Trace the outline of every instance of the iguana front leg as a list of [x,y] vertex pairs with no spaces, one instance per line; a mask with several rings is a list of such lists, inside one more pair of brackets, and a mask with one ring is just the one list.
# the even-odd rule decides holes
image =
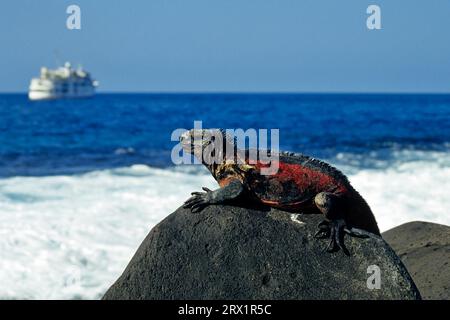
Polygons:
[[190,208],[192,212],[198,212],[202,210],[207,206],[211,204],[219,204],[234,200],[240,195],[241,195],[244,190],[242,182],[238,180],[232,180],[229,184],[213,191],[205,187],[201,188],[206,192],[191,192],[192,197],[191,197],[184,203],[183,208]]
[[350,254],[344,243],[344,235],[346,234],[357,237],[364,238],[368,236],[359,232],[358,229],[349,227],[343,217],[343,212],[346,208],[343,204],[342,198],[337,194],[326,192],[321,192],[314,197],[314,202],[317,207],[325,216],[327,220],[322,221],[319,225],[319,229],[315,236],[319,238],[329,238],[330,240],[327,250],[329,252],[334,252],[340,249],[347,255],[351,255]]

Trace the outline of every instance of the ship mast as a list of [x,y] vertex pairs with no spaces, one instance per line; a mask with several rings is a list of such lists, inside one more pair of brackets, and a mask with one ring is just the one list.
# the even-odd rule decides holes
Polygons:
[[60,57],[59,50],[55,49],[54,48],[53,52],[55,60],[56,66],[57,67],[61,66],[61,62]]

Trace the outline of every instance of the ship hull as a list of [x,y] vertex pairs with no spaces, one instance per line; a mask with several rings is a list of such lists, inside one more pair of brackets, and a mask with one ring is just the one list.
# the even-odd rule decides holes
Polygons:
[[94,92],[90,93],[78,94],[56,95],[50,92],[36,91],[29,91],[28,96],[29,100],[35,101],[40,100],[48,100],[67,99],[82,98],[86,98],[94,96]]

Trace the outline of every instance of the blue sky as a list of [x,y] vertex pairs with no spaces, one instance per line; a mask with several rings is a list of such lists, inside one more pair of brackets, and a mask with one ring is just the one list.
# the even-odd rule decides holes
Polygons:
[[[135,0],[128,1],[83,0],[13,0],[0,4],[0,92],[26,91],[30,77],[38,75],[40,65],[55,66],[54,51],[58,51],[61,59],[83,64],[100,82],[100,90],[106,92],[450,92],[450,0],[397,0],[393,1],[337,0]],[[71,30],[66,29],[66,7],[71,4],[80,5],[82,14],[82,30]],[[371,3],[381,6],[382,30],[369,31],[366,26],[366,9]]]

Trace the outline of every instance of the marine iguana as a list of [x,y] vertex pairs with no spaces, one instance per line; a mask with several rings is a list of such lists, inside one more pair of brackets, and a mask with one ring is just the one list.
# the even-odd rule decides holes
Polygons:
[[[326,251],[333,252],[342,249],[345,254],[350,255],[344,243],[344,234],[360,237],[367,237],[361,229],[380,236],[376,220],[369,206],[360,194],[353,188],[345,175],[339,170],[324,162],[302,154],[287,152],[277,152],[278,171],[270,176],[261,174],[262,169],[268,165],[259,161],[260,150],[257,151],[258,159],[252,159],[249,149],[241,150],[237,149],[236,140],[228,136],[223,129],[192,129],[180,135],[180,143],[183,149],[202,161],[218,183],[220,188],[213,191],[205,187],[201,188],[206,192],[191,192],[192,197],[184,203],[183,208],[190,208],[191,212],[198,212],[208,205],[237,202],[238,200],[253,201],[266,206],[277,208],[290,212],[311,213],[321,213],[326,217],[318,226],[316,238],[330,238]],[[230,155],[226,150],[233,150]],[[207,147],[210,152],[205,152]]]

